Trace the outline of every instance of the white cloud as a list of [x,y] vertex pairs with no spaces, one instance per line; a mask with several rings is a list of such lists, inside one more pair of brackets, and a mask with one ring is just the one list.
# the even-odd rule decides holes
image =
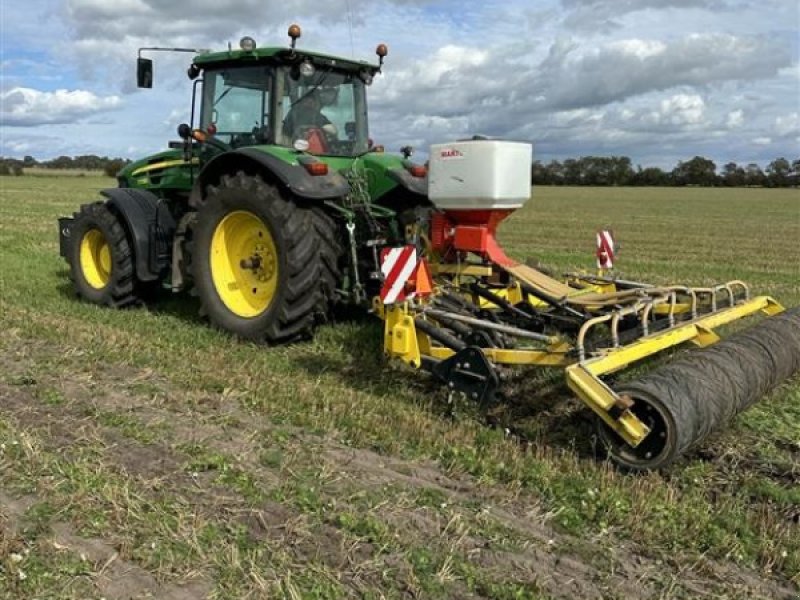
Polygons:
[[678,86],[704,87],[718,82],[767,78],[775,76],[778,70],[791,62],[791,54],[788,48],[766,37],[710,33],[688,35],[678,40],[662,43],[636,39],[583,48],[579,51],[561,54],[558,59],[544,63],[544,68],[536,82],[539,87],[550,87],[549,105],[560,108],[574,108],[605,104],[655,90],[666,90]]
[[796,62],[789,66],[780,69],[778,74],[783,77],[788,77],[800,80],[800,62]]
[[[191,5],[161,0],[28,0],[27,12],[7,11],[3,41],[5,88],[27,88],[48,95],[53,87],[92,91],[88,102],[65,103],[51,96],[21,100],[27,106],[11,118],[11,106],[4,107],[3,120],[17,119],[18,127],[4,131],[6,143],[12,130],[21,142],[40,131],[20,123],[64,123],[47,128],[48,135],[61,136],[63,146],[51,141],[27,149],[33,154],[101,152],[136,156],[163,148],[178,121],[188,121],[191,87],[184,75],[189,56],[157,54],[155,89],[140,92],[133,87],[136,48],[151,45],[221,48],[247,34],[263,45],[287,45],[286,28],[295,19],[304,27],[300,47],[371,60],[376,43],[387,42],[391,50],[384,72],[370,89],[371,135],[391,151],[410,142],[423,154],[428,144],[478,133],[532,140],[541,158],[599,154],[628,154],[637,162],[666,166],[701,153],[722,162],[772,159],[774,154],[795,155],[798,147],[797,99],[800,95],[800,65],[796,35],[797,7],[784,0],[745,3],[740,0],[519,0],[485,0],[480,3],[458,3],[454,0],[292,0],[198,0]],[[29,39],[47,39],[50,43],[31,54]],[[114,111],[113,99],[129,98],[123,111]],[[755,138],[771,138],[768,144],[753,144]],[[64,77],[57,84],[43,78]]]
[[731,129],[737,128],[742,126],[744,122],[744,113],[742,109],[738,109],[728,113],[726,121],[726,128]]
[[660,116],[663,121],[675,125],[696,125],[704,123],[705,103],[699,95],[679,94],[670,97],[661,101],[661,109]]
[[98,96],[89,91],[60,89],[52,92],[23,87],[15,87],[0,94],[0,102],[2,106],[2,123],[7,126],[33,126],[47,124],[69,123],[102,112],[115,109],[121,106],[122,102],[118,96]]
[[626,15],[647,10],[692,9],[708,9],[717,11],[728,8],[730,3],[723,0],[562,0],[562,5],[570,11],[566,13],[564,23],[567,27],[597,32],[607,32],[622,27],[622,20]]
[[634,56],[639,59],[645,59],[662,54],[667,50],[667,46],[664,42],[657,40],[627,39],[611,43],[606,47],[611,50],[617,50],[624,54]]
[[800,113],[794,112],[789,114],[776,117],[773,129],[776,135],[782,137],[796,135],[800,134]]

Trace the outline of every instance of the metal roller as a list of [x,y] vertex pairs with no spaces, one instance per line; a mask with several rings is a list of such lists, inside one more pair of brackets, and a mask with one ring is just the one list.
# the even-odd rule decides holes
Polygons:
[[710,347],[690,352],[681,358],[654,371],[634,382],[623,384],[616,390],[619,395],[629,397],[634,403],[633,411],[652,431],[639,446],[633,449],[606,427],[601,424],[600,435],[615,461],[633,470],[662,468],[714,431],[753,404],[772,389],[800,370],[800,306],[765,320]]

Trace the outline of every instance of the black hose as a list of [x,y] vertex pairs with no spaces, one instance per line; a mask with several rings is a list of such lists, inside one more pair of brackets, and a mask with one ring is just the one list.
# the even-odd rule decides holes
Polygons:
[[544,302],[553,308],[562,311],[571,316],[583,319],[584,315],[580,312],[566,305],[563,299],[556,298],[542,291],[523,281],[519,281],[520,287],[525,293],[533,296]]
[[459,351],[467,347],[467,344],[461,340],[449,334],[442,329],[425,320],[417,317],[414,322],[417,329],[419,329],[433,339],[439,342],[445,346],[455,351]]
[[456,334],[462,338],[472,333],[472,329],[464,324],[454,320],[439,316],[434,319],[445,327],[451,330]]

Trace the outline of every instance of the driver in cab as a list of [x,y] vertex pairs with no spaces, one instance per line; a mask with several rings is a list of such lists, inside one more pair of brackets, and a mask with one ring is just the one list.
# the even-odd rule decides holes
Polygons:
[[283,124],[283,134],[293,141],[300,138],[305,139],[310,130],[321,129],[328,138],[335,138],[337,134],[337,129],[321,111],[323,103],[321,90],[315,89],[300,98],[291,108]]

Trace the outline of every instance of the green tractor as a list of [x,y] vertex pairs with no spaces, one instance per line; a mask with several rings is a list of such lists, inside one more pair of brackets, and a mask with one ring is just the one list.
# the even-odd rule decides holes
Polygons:
[[[178,127],[179,141],[169,143],[170,149],[134,162],[118,173],[118,187],[101,191],[106,200],[83,206],[72,218],[60,219],[61,254],[69,261],[76,294],[91,302],[121,307],[137,303],[159,289],[190,290],[199,297],[202,311],[215,326],[249,339],[278,343],[308,335],[318,323],[325,322],[335,304],[368,303],[380,287],[378,248],[400,240],[404,221],[428,206],[426,168],[410,161],[411,148],[403,149],[404,156],[387,154],[368,137],[366,89],[381,69],[388,48],[382,44],[377,47],[378,65],[297,49],[300,27],[290,26],[291,47],[257,48],[253,38],[242,38],[239,50],[196,53],[187,73],[194,82],[191,124]],[[140,56],[136,67],[139,87],[152,87],[152,60]],[[194,109],[199,95],[199,115]]]

